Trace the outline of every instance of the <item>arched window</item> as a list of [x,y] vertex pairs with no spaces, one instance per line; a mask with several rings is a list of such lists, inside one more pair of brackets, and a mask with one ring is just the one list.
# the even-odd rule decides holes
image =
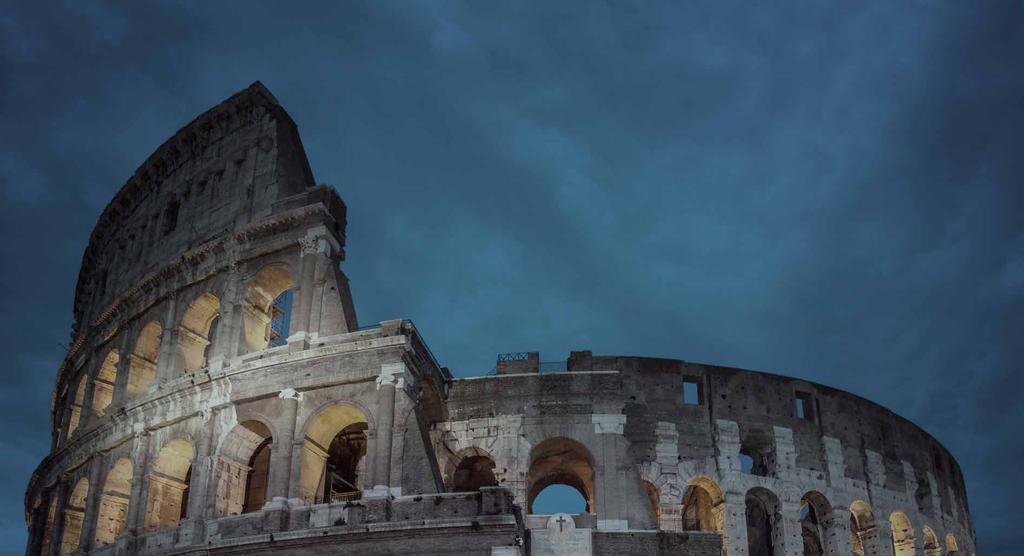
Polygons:
[[812,491],[805,494],[801,499],[800,519],[801,525],[801,533],[803,544],[803,555],[808,556],[821,556],[825,554],[835,554],[837,550],[832,549],[832,537],[829,529],[832,522],[832,509],[827,499],[819,492]]
[[117,349],[112,349],[105,358],[93,382],[93,398],[92,409],[95,415],[102,416],[105,410],[112,402],[117,373],[117,368],[120,358],[119,353]]
[[336,502],[360,498],[363,488],[368,420],[364,413],[352,405],[340,403],[326,408],[310,421],[306,429],[302,470],[300,482],[300,496],[308,503]]
[[260,510],[267,503],[267,493],[270,457],[272,448],[272,435],[268,427],[259,421],[246,421],[235,426],[223,442],[217,460],[216,477],[216,510],[218,515],[232,515]]
[[165,444],[159,452],[148,478],[148,486],[149,494],[146,509],[145,531],[154,531],[177,527],[181,519],[187,515],[188,493],[194,455],[193,445],[185,439],[174,439]]
[[178,329],[178,348],[180,360],[176,365],[179,371],[186,373],[193,373],[207,366],[209,352],[208,347],[212,345],[214,340],[212,336],[215,322],[219,318],[220,301],[217,297],[209,293],[204,293],[194,300],[184,314]]
[[546,515],[559,513],[576,514],[587,513],[587,501],[577,488],[565,484],[555,483],[549,485],[540,491],[534,498],[532,506],[532,513]]
[[780,509],[780,503],[776,495],[765,488],[755,487],[746,493],[746,521],[749,556],[773,556],[777,546],[782,546],[783,537],[779,527],[781,522]]
[[852,551],[859,556],[878,554],[878,533],[873,513],[869,505],[863,501],[857,500],[852,503],[850,508],[851,514],[850,522],[851,538]]
[[156,368],[162,337],[162,329],[159,323],[154,320],[145,325],[136,340],[134,348],[130,356],[127,386],[127,397],[132,398],[143,393],[154,381],[156,374]]
[[947,533],[946,538],[946,551],[947,555],[958,555],[959,553],[958,544],[955,537],[952,533]]
[[80,423],[81,415],[85,399],[86,379],[84,372],[77,382],[77,386],[74,391],[74,397],[72,401],[68,429],[68,438],[76,431]]
[[286,343],[289,330],[288,322],[291,312],[292,289],[295,284],[293,277],[285,266],[271,266],[261,270],[253,279],[246,291],[244,311],[245,348],[250,352],[259,351]]
[[96,527],[96,545],[101,546],[114,543],[117,537],[125,528],[127,521],[127,512],[129,504],[133,474],[133,466],[128,458],[119,458],[109,471],[101,493],[99,516]]
[[923,526],[923,547],[925,556],[937,556],[941,554],[941,546],[937,536],[931,528],[927,526]]
[[915,545],[915,533],[908,517],[903,511],[896,511],[891,514],[889,519],[891,528],[893,552],[895,556],[913,556],[916,554]]
[[64,528],[62,538],[61,554],[70,554],[76,550],[80,544],[85,511],[89,490],[89,481],[84,478],[78,480],[67,502],[64,512]]
[[739,457],[742,472],[758,476],[769,476],[769,463],[774,450],[774,441],[771,433],[756,429],[742,431],[741,442]]
[[687,531],[711,531],[723,532],[724,526],[723,504],[724,500],[720,487],[711,479],[704,477],[699,477],[690,481],[689,485],[683,498],[682,509],[682,530]]
[[[548,497],[554,495],[553,501],[564,501],[567,508],[589,512],[594,512],[594,479],[595,475],[592,455],[583,444],[568,438],[560,437],[545,440],[534,447],[530,454],[530,465],[527,482],[528,507],[531,513],[538,513],[539,509],[549,514],[556,506],[548,503]],[[585,503],[584,507],[579,509],[579,500],[572,495],[572,490],[576,491]],[[541,498],[540,494],[553,485],[562,485]],[[573,511],[565,513],[582,513],[582,511]]]
[[322,500],[332,502],[346,501],[360,497],[364,486],[362,482],[364,471],[367,441],[366,434],[367,427],[366,423],[355,423],[345,427],[335,435],[329,447],[325,464],[325,469],[322,490]]
[[475,491],[482,487],[498,485],[494,474],[495,464],[493,459],[486,451],[476,448],[471,448],[460,452],[457,462],[449,473],[449,481],[451,492],[466,492]]

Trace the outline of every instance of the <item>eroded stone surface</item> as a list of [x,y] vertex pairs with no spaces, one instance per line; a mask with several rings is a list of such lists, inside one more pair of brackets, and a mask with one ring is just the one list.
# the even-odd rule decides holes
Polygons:
[[[494,376],[456,379],[436,361],[412,322],[396,319],[360,328],[343,270],[347,208],[334,189],[314,183],[294,123],[265,88],[256,83],[182,128],[144,163],[104,211],[86,251],[76,294],[74,344],[59,372],[54,396],[52,453],[39,464],[25,495],[30,555],[79,551],[99,554],[268,552],[291,554],[401,552],[496,554],[553,553],[634,554],[886,554],[955,546],[963,554],[973,553],[974,537],[961,472],[950,454],[921,429],[873,403],[831,388],[775,375],[672,360],[573,353],[563,366],[541,363],[537,353],[510,354],[497,362]],[[575,516],[532,515],[533,498],[550,484],[566,484],[581,492],[588,510]],[[684,382],[699,391],[685,400]]]

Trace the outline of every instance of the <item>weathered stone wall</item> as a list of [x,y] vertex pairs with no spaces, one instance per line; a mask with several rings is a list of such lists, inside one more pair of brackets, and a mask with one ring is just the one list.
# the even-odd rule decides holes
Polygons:
[[[544,554],[566,549],[551,527],[565,517],[532,514],[532,501],[547,485],[564,484],[581,491],[588,510],[569,517],[593,554],[814,554],[815,542],[826,554],[883,554],[956,542],[961,553],[973,553],[974,539],[963,481],[955,460],[931,436],[885,409],[844,392],[780,376],[669,360],[573,353],[562,372],[548,374],[536,353],[511,355],[498,363],[496,375],[456,380],[438,364],[412,322],[397,319],[359,328],[344,272],[345,204],[331,187],[315,185],[294,124],[265,88],[257,83],[191,122],[148,159],[106,209],[87,248],[75,301],[75,342],[57,376],[52,407],[54,447],[35,472],[25,495],[30,554],[251,553],[396,553]],[[685,399],[687,382],[696,397]]]

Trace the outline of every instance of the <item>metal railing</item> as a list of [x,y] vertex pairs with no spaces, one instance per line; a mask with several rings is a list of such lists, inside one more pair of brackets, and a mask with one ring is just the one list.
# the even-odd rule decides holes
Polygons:
[[511,352],[509,353],[501,353],[497,355],[497,362],[520,361],[528,361],[530,353],[528,352]]

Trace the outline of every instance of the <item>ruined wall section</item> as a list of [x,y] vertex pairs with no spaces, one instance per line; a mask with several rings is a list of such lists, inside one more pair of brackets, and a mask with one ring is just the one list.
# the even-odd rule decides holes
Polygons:
[[144,274],[160,267],[198,245],[277,212],[277,201],[301,193],[315,184],[294,122],[262,85],[256,83],[193,120],[162,145],[139,168],[103,211],[85,252],[76,291],[74,314],[75,330],[79,332],[97,317],[120,295],[136,284]]
[[[540,374],[537,364],[522,364],[509,374],[454,380],[448,403],[448,421],[437,426],[434,442],[439,461],[459,461],[461,451],[480,449],[494,457],[499,484],[510,489],[519,505],[530,507],[531,454],[537,445],[553,437],[567,437],[582,444],[596,460],[615,454],[616,462],[598,461],[595,467],[597,521],[608,530],[618,520],[632,528],[678,528],[680,507],[688,487],[708,481],[721,489],[720,518],[729,554],[741,554],[748,541],[743,517],[744,495],[762,491],[776,497],[780,513],[776,544],[799,543],[799,509],[809,495],[828,502],[829,544],[842,550],[850,541],[850,505],[861,499],[874,509],[870,530],[882,540],[890,534],[888,516],[902,512],[910,516],[920,540],[922,528],[948,531],[963,542],[974,543],[963,479],[953,457],[934,438],[912,423],[877,404],[833,388],[778,375],[666,359],[592,356],[587,352],[573,352],[565,372]],[[627,510],[608,513],[599,496],[610,496]],[[699,385],[697,400],[685,400],[684,385],[688,381]],[[751,469],[743,469],[742,457],[751,456]],[[660,512],[644,513],[653,503]],[[801,399],[803,416],[796,405]]]

